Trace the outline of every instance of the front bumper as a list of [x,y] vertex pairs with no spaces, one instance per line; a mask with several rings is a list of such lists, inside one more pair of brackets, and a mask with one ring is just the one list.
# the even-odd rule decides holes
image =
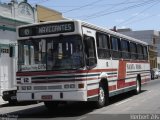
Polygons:
[[85,91],[73,91],[53,92],[41,91],[43,92],[17,92],[17,100],[20,101],[87,101],[87,92]]

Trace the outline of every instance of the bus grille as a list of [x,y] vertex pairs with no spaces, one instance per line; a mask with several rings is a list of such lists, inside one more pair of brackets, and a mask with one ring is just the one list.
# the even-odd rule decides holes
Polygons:
[[54,86],[34,86],[34,90],[49,90],[62,89],[62,86],[60,85],[56,85]]

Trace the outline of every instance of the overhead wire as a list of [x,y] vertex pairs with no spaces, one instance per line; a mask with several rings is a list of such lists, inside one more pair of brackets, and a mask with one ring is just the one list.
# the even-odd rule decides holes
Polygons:
[[38,2],[33,2],[32,4],[36,5],[37,4],[38,4],[49,1],[50,0],[41,0]]
[[[150,0],[146,1],[145,1],[141,3],[134,5],[125,7],[125,8],[120,9],[108,12],[102,13],[97,15],[97,12],[96,14],[91,16],[87,18],[82,19],[84,20],[86,20],[93,19],[99,17],[100,17],[108,15],[115,13],[121,12],[124,11],[131,9],[132,9],[143,6],[147,4],[151,4],[151,2]],[[155,0],[152,1],[152,2],[155,1]]]
[[[96,0],[96,1],[89,3],[85,5],[83,5],[79,7],[68,10],[64,12],[63,13],[63,14],[66,13],[74,11],[79,10],[86,7],[90,6],[97,3],[101,1],[104,1],[102,0]],[[45,18],[47,18],[59,15],[58,13],[54,13],[54,14],[43,17],[42,19]]]
[[[152,4],[152,5],[148,7],[140,12],[139,13],[139,14],[145,12],[147,9],[148,8],[148,9],[153,7],[156,3],[154,4],[151,3],[153,3],[158,0],[144,0],[137,4],[136,4],[133,3],[137,3],[137,1],[135,2],[136,1],[132,2],[126,2],[127,0],[124,1],[119,3],[105,4],[107,5],[111,5],[111,7],[102,11],[97,12],[93,14],[86,16],[85,17],[83,20],[87,20],[92,19],[99,17],[106,16],[104,15],[109,15],[114,13],[121,12],[127,10],[132,9],[143,6],[150,4]],[[80,6],[66,11],[62,13],[66,13],[82,9],[83,8],[89,7],[95,5],[95,4],[101,2],[99,1],[104,1],[102,0],[96,0],[96,1]],[[117,10],[111,11],[106,13],[107,10],[109,10],[113,9],[118,6],[123,5],[125,5],[130,4],[128,3],[133,4],[135,5],[128,6],[124,8],[120,9],[115,9]],[[47,18],[58,15],[60,14],[54,14],[52,15],[51,15],[43,17],[43,18]],[[48,1],[49,0],[41,0],[40,2],[36,2],[36,4],[41,3]],[[128,21],[133,18],[130,18],[125,21],[129,20]],[[142,20],[144,19],[139,19]],[[101,12],[103,13],[100,13]]]
[[[101,7],[112,6],[120,5],[124,4],[122,5],[129,4],[137,3],[138,2],[136,1],[140,1],[138,0],[133,2],[129,2],[123,3],[122,2],[109,4],[103,4],[91,5],[94,7]],[[81,7],[79,6],[75,6],[71,5],[67,6],[69,5],[64,6],[66,5],[60,6],[56,5],[58,6],[54,5],[51,5],[53,6],[46,6],[49,7],[63,7],[61,8],[67,7],[65,8],[72,7]],[[144,1],[146,0],[142,0]],[[128,0],[128,1],[129,1],[130,0]]]
[[150,9],[154,6],[158,4],[156,3],[159,3],[160,1],[156,2],[150,6],[144,9],[135,15],[129,18],[122,22],[121,22],[115,26],[119,26],[128,22],[131,20],[132,20],[137,16],[138,16],[143,13]]
[[129,25],[134,24],[138,22],[139,22],[150,19],[154,19],[152,18],[157,16],[157,14],[153,14],[148,16],[147,16],[143,18],[132,21],[126,24],[126,25],[131,24]]
[[89,14],[91,15],[87,15],[83,16],[85,15],[81,16],[77,16],[79,17],[83,17],[82,18],[84,17],[87,18],[94,15],[98,15],[105,11],[115,9],[113,8],[117,7],[116,5],[119,5],[123,4],[127,2],[128,2],[128,0],[124,0],[124,1],[117,4],[115,5],[116,4],[113,5],[108,8],[104,10],[99,11],[95,13]]

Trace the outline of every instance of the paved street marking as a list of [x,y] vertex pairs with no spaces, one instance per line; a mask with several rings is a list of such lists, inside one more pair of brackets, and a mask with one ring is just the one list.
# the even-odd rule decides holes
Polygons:
[[85,116],[77,119],[75,120],[82,120],[88,117]]
[[129,100],[125,100],[114,105],[117,105],[115,106],[120,105],[129,101],[133,99],[127,99]]

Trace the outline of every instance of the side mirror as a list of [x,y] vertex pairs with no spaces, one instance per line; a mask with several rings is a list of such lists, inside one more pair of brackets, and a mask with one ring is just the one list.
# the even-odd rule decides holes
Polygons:
[[10,46],[9,51],[9,56],[12,57],[13,57],[14,53],[14,50],[13,46]]

